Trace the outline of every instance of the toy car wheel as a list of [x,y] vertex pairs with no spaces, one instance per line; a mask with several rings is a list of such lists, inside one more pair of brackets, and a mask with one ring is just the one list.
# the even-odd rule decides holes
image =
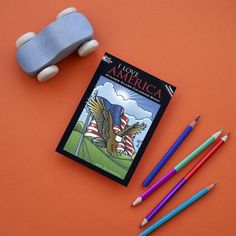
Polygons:
[[33,32],[29,32],[25,34],[18,38],[16,42],[16,47],[18,48],[20,47],[27,42],[32,39],[32,38],[36,36],[37,35]]
[[99,45],[98,41],[94,40],[90,40],[90,41],[84,43],[78,50],[78,52],[79,56],[83,57],[88,55],[94,51]]
[[38,73],[37,78],[39,82],[45,82],[53,77],[59,72],[59,68],[55,65],[50,65],[52,66],[49,66],[44,69]]
[[75,7],[70,7],[68,8],[67,8],[62,11],[57,15],[56,19],[58,19],[64,16],[78,11],[77,10]]

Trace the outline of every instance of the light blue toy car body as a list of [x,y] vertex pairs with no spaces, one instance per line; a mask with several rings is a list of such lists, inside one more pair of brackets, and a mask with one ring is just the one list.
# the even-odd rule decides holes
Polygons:
[[[58,19],[50,24],[45,28],[37,35],[22,45],[19,46],[17,53],[17,58],[18,62],[23,70],[27,73],[32,76],[36,75],[45,68],[51,65],[55,64],[63,59],[79,48],[82,45],[87,42],[92,40],[93,34],[93,29],[91,25],[87,19],[82,13],[74,12],[63,16]],[[88,55],[87,51],[85,54]]]

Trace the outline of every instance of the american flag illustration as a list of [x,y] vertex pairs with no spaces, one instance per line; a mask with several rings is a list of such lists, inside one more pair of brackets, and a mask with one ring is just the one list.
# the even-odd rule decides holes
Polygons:
[[[119,105],[115,105],[110,103],[107,99],[100,97],[98,98],[102,99],[104,104],[106,107],[111,113],[112,118],[113,122],[113,129],[115,133],[116,133],[124,129],[128,123],[129,119],[125,116],[123,107]],[[117,147],[117,151],[122,152],[131,156],[133,155],[135,151],[133,142],[134,138],[134,135],[125,135],[122,141],[118,143]],[[96,121],[93,116],[84,134],[84,136],[95,138],[101,137],[101,136],[98,131],[98,127],[97,126]]]

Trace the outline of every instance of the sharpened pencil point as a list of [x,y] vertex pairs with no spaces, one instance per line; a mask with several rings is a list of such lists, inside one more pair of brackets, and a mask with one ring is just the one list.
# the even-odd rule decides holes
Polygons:
[[212,184],[207,187],[206,187],[209,191],[216,186],[216,183],[214,183]]
[[137,205],[142,202],[142,198],[140,197],[138,197],[133,203],[132,205],[133,207]]
[[224,131],[223,129],[219,131],[212,135],[216,140]]
[[200,117],[200,115],[194,120],[197,121],[198,121]]
[[199,116],[194,119],[194,121],[189,125],[193,127],[192,128],[195,126],[198,121],[200,117],[200,114]]
[[141,224],[140,223],[140,228],[144,227],[148,222],[149,221],[145,218]]
[[229,131],[226,135],[221,138],[224,142],[226,142],[230,134],[230,133]]

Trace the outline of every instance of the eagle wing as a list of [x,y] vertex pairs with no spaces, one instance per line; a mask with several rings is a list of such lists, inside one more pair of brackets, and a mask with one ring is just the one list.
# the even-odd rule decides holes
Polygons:
[[94,117],[96,121],[98,129],[98,131],[105,140],[106,140],[109,138],[109,134],[110,126],[112,125],[110,122],[110,114],[109,110],[107,110],[102,100],[100,100],[97,98],[89,98],[87,102],[88,107],[90,111]]
[[128,126],[124,129],[122,131],[118,132],[118,135],[122,137],[126,135],[134,134],[134,135],[139,133],[146,128],[146,124],[144,123],[139,124],[138,122],[130,126]]

